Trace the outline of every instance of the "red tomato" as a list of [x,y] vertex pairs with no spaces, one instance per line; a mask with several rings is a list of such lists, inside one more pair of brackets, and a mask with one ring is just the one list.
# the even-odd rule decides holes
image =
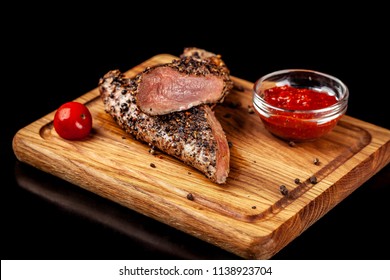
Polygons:
[[55,114],[53,124],[56,131],[62,138],[70,140],[80,140],[88,136],[92,128],[92,117],[90,112],[88,108],[83,104],[75,101],[71,101],[63,104],[58,109]]

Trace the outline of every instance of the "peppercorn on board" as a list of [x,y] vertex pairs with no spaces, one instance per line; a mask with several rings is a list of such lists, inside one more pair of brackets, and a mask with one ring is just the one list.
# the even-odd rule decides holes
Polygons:
[[[390,130],[345,115],[334,130],[328,135],[316,141],[303,143],[288,143],[274,137],[265,130],[259,118],[253,111],[251,105],[253,83],[232,76],[236,86],[232,93],[227,96],[223,104],[216,106],[215,111],[231,145],[230,175],[225,185],[214,184],[198,171],[161,152],[151,153],[148,145],[135,140],[120,129],[105,111],[97,87],[74,100],[86,104],[93,116],[93,129],[91,135],[83,141],[71,141],[60,138],[53,128],[54,111],[18,131],[13,140],[13,148],[16,156],[19,160],[72,183],[94,193],[224,249],[246,259],[269,259],[390,162]],[[175,57],[168,54],[159,54],[126,72],[130,78],[148,66],[169,62]]]

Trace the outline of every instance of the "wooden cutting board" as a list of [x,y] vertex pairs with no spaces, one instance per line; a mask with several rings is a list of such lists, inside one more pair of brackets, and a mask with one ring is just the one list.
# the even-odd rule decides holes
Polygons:
[[[387,164],[390,160],[390,130],[347,116],[343,117],[335,129],[328,135],[317,141],[297,144],[293,146],[270,135],[264,128],[258,116],[250,112],[253,83],[232,76],[237,88],[226,98],[224,104],[216,106],[216,115],[222,125],[231,144],[231,169],[227,184],[223,185],[213,184],[198,171],[163,153],[151,154],[148,145],[138,142],[121,130],[104,110],[97,87],[75,100],[87,104],[93,116],[93,130],[89,138],[82,141],[70,141],[60,138],[55,131],[52,123],[55,112],[50,113],[18,131],[13,140],[13,147],[16,157],[21,161],[66,180],[83,188],[222,248],[246,259],[269,259]],[[127,76],[133,76],[148,66],[169,62],[176,57],[168,54],[159,54],[126,72]],[[279,186],[284,184],[288,190],[288,195],[282,195]],[[308,179],[314,175],[318,183],[312,184]],[[316,157],[321,164],[313,164]],[[297,177],[301,183],[293,182]]]

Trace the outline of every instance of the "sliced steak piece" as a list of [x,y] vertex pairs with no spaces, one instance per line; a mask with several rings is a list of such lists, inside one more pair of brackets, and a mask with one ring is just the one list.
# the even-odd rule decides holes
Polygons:
[[137,106],[145,113],[149,115],[161,115],[173,112],[186,110],[195,106],[202,104],[210,104],[223,102],[225,96],[229,93],[233,86],[229,71],[219,55],[197,48],[186,48],[179,59],[174,59],[172,62],[147,68],[136,76],[135,80],[137,87],[135,91]]
[[214,113],[208,105],[200,105],[192,108],[185,111],[175,112],[163,115],[151,116],[141,111],[136,103],[136,92],[138,88],[138,83],[137,79],[127,78],[118,70],[111,70],[102,77],[99,81],[99,91],[104,104],[105,111],[110,114],[119,126],[138,140],[145,142],[197,169],[213,182],[220,184],[225,183],[229,172],[230,153],[228,143],[224,132],[219,122],[214,115]]

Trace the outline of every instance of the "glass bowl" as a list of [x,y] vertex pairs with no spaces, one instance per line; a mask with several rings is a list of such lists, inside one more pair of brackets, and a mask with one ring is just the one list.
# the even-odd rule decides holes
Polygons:
[[290,141],[308,141],[317,139],[328,133],[334,128],[341,117],[345,114],[348,105],[349,91],[346,85],[336,77],[316,71],[304,69],[287,69],[270,73],[260,78],[254,83],[253,90],[253,104],[256,112],[259,116],[264,126],[270,133],[279,138]]

